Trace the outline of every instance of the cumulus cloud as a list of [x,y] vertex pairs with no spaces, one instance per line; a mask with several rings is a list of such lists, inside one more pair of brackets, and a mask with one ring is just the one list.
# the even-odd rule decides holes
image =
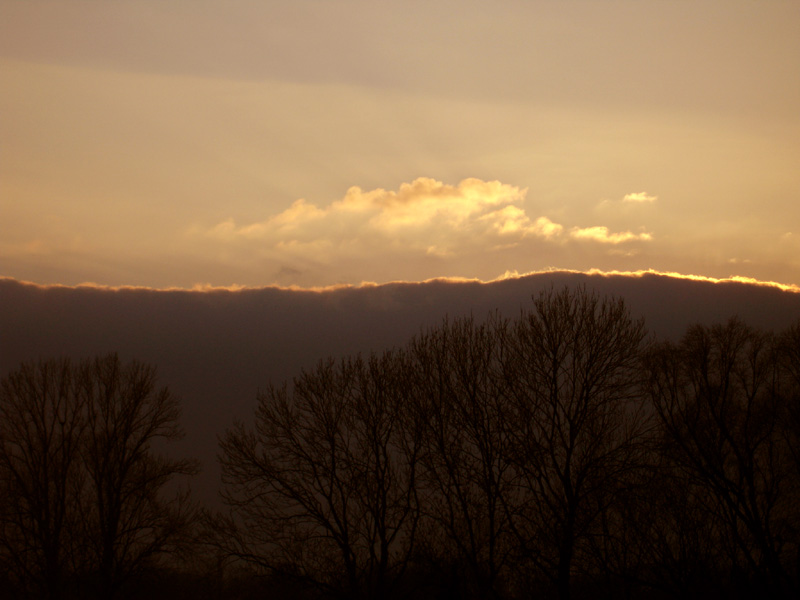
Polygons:
[[382,248],[401,247],[405,250],[425,255],[446,256],[455,254],[469,247],[489,247],[518,242],[527,237],[550,239],[561,234],[564,227],[543,216],[531,220],[522,207],[527,190],[500,182],[465,179],[457,185],[448,185],[430,178],[419,178],[403,185],[396,191],[380,189],[365,191],[358,187],[351,187],[343,198],[321,208],[300,198],[284,211],[258,223],[238,225],[231,219],[219,223],[207,232],[214,238],[230,241],[257,240],[279,251],[291,254],[312,254],[317,257],[326,252],[357,253],[379,241]]
[[[533,214],[530,203],[526,204],[526,189],[496,181],[466,179],[454,185],[428,178],[419,178],[394,190],[352,187],[339,199],[325,205],[299,199],[284,210],[258,222],[238,223],[231,218],[193,232],[203,237],[203,252],[216,252],[216,260],[230,270],[259,268],[280,284],[316,285],[376,280],[419,279],[441,276],[494,276],[502,270],[540,268],[570,259],[570,245],[591,243],[606,246],[606,252],[622,252],[626,244],[651,240],[651,234],[601,225],[573,227],[555,221],[543,211]],[[217,246],[207,244],[208,239],[216,240]]]
[[[303,199],[295,201],[288,209],[261,222],[239,226],[231,219],[218,223],[206,233],[221,240],[260,240],[286,252],[298,252],[303,249],[315,252],[345,248],[370,239],[381,238],[427,254],[448,254],[458,251],[460,246],[477,241],[495,243],[519,241],[527,237],[554,240],[562,236],[565,227],[544,216],[530,218],[523,207],[527,190],[500,182],[465,179],[457,185],[448,185],[430,178],[418,178],[414,182],[402,184],[397,192],[380,189],[365,191],[358,187],[351,187],[342,199],[323,207],[312,204]],[[604,226],[571,229],[568,237],[616,244],[634,240],[650,240],[650,234],[612,233]]]
[[573,228],[570,232],[570,236],[575,239],[582,240],[590,240],[605,244],[619,244],[634,241],[651,241],[652,235],[645,232],[637,234],[628,231],[617,233],[611,233],[608,227],[602,226],[594,226],[585,228]]
[[652,203],[657,200],[657,196],[648,194],[647,192],[638,192],[636,193],[632,193],[626,194],[623,198],[623,202],[630,203]]

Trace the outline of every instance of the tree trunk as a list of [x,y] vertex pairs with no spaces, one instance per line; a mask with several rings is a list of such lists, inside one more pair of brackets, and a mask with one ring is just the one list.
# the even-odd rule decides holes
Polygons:
[[559,550],[559,558],[557,574],[557,583],[559,600],[570,600],[570,584],[571,564],[573,553],[573,546],[572,531],[567,532]]

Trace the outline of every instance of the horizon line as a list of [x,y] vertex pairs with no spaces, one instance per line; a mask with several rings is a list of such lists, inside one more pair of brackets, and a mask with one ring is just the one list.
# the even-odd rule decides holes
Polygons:
[[643,269],[634,271],[606,270],[594,268],[583,271],[573,269],[551,268],[520,273],[515,270],[506,272],[493,279],[485,280],[474,278],[455,276],[439,276],[418,281],[400,280],[390,280],[382,282],[364,281],[357,284],[343,283],[320,286],[303,287],[296,285],[287,285],[271,284],[254,286],[238,284],[222,285],[215,285],[208,283],[197,283],[190,287],[169,286],[164,288],[136,285],[110,285],[87,281],[72,285],[57,283],[44,284],[8,276],[0,276],[0,281],[13,281],[26,286],[31,286],[43,289],[92,289],[110,291],[186,292],[191,293],[256,291],[269,289],[285,291],[324,293],[347,289],[375,288],[392,285],[419,285],[437,282],[457,284],[464,283],[476,283],[485,285],[513,279],[521,279],[532,276],[563,273],[592,276],[641,278],[648,275],[719,284],[734,283],[776,288],[790,293],[800,293],[800,285],[760,280],[750,277],[735,275],[723,278],[719,278],[695,274],[686,274],[673,271],[661,271],[654,269]]

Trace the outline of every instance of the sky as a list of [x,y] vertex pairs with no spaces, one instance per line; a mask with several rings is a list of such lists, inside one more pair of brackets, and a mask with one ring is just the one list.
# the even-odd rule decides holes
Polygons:
[[491,279],[551,269],[679,272],[717,278],[736,276],[799,285],[800,273],[800,2],[772,0],[641,0],[529,1],[224,0],[0,1],[0,276],[44,284],[196,288],[206,286],[290,286],[309,288],[366,282],[421,281],[437,277]]

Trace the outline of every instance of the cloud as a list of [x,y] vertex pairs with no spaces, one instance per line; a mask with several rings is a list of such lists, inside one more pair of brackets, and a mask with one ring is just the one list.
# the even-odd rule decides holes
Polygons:
[[532,229],[539,235],[547,239],[550,239],[561,234],[563,230],[562,226],[551,221],[546,217],[539,217],[532,226]]
[[[226,283],[294,285],[312,287],[367,281],[424,280],[436,277],[493,277],[506,270],[528,271],[566,264],[579,267],[607,266],[646,267],[637,258],[638,245],[654,238],[643,226],[637,228],[614,221],[601,220],[579,225],[563,222],[571,214],[569,209],[557,220],[526,197],[527,189],[501,182],[470,178],[453,185],[424,176],[393,189],[350,187],[342,197],[324,205],[301,199],[262,220],[243,222],[230,218],[190,230],[197,256],[207,256],[214,271]],[[589,248],[589,244],[603,247],[602,254]],[[212,276],[204,274],[201,282]]]
[[226,243],[252,244],[285,257],[310,260],[319,264],[341,259],[365,260],[388,254],[445,259],[477,253],[507,250],[536,240],[543,243],[575,240],[589,240],[605,244],[621,244],[633,241],[649,241],[650,233],[612,232],[607,226],[573,227],[565,237],[565,227],[546,216],[529,216],[524,207],[527,189],[498,182],[469,178],[454,186],[424,177],[401,185],[397,191],[378,189],[367,191],[352,186],[341,199],[324,206],[318,206],[300,198],[288,208],[264,221],[238,226],[233,219],[222,221],[204,232],[210,237]]
[[652,235],[645,232],[638,234],[628,231],[617,233],[610,233],[609,228],[604,226],[595,226],[584,228],[574,228],[570,230],[570,236],[575,239],[582,240],[589,240],[605,244],[618,244],[635,241],[648,241],[652,240]]
[[287,209],[263,221],[246,225],[237,225],[232,218],[219,223],[205,232],[211,237],[226,242],[256,242],[284,254],[316,258],[338,255],[356,256],[368,249],[393,249],[418,255],[451,256],[479,248],[500,247],[518,242],[527,237],[551,239],[561,234],[564,227],[543,216],[531,220],[522,207],[527,190],[500,182],[466,178],[457,185],[448,185],[430,178],[418,178],[412,182],[402,184],[396,192],[383,189],[365,191],[358,187],[351,187],[343,198],[321,207],[300,198]]
[[630,203],[652,203],[657,200],[657,196],[647,194],[647,192],[638,192],[636,193],[632,193],[626,194],[623,198],[623,202]]

